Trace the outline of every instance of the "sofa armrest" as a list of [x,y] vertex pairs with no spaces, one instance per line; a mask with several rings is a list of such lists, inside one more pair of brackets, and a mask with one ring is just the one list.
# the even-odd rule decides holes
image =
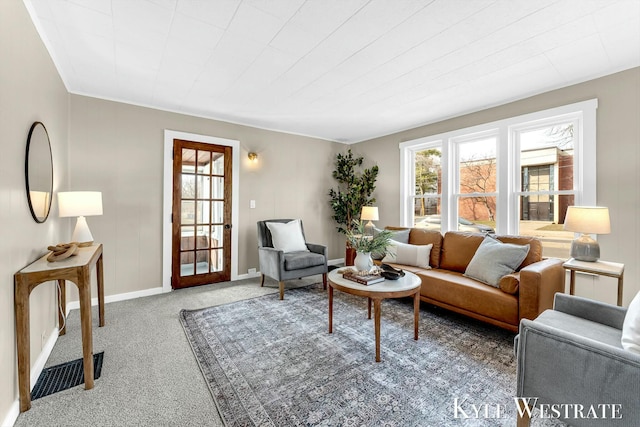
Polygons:
[[620,307],[581,297],[563,294],[555,294],[554,310],[599,323],[618,329],[622,329],[626,312],[626,308]]
[[271,247],[259,247],[258,249],[260,269],[260,273],[276,280],[281,280],[281,272],[284,271],[284,252]]
[[565,271],[563,267],[563,260],[554,258],[548,258],[529,265],[520,270],[519,299],[519,319],[534,319],[543,311],[553,307],[554,297],[556,293],[564,293],[565,285]]

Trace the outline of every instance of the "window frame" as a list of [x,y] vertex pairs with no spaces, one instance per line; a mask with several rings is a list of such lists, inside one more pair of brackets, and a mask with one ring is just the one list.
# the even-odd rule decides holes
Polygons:
[[438,146],[441,150],[442,185],[441,204],[441,231],[457,230],[459,169],[457,144],[484,136],[497,136],[496,156],[496,233],[501,234],[517,234],[519,227],[519,200],[522,193],[521,189],[520,142],[518,135],[521,132],[558,123],[575,122],[575,131],[573,192],[575,205],[596,206],[596,114],[598,103],[597,98],[525,114],[403,142],[399,143],[400,155],[400,226],[413,227],[415,192],[415,152]]

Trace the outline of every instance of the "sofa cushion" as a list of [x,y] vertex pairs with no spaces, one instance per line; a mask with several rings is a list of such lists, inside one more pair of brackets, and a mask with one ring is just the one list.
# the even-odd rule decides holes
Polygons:
[[526,257],[529,251],[529,245],[520,245],[505,243],[488,236],[483,239],[483,240],[468,265],[465,271],[465,276],[470,277],[492,286],[499,287],[500,279],[507,274],[513,273]]
[[389,263],[394,263],[423,268],[431,268],[429,264],[430,260],[430,255],[433,245],[417,245],[405,244],[393,241],[387,248],[387,254],[382,260],[382,262]]
[[518,314],[518,296],[503,292],[499,289],[481,283],[471,278],[466,277],[461,273],[440,269],[431,269],[416,273],[422,280],[421,295],[430,299],[474,313],[504,322],[513,325],[517,325],[519,321]]
[[325,264],[325,259],[324,255],[311,252],[307,251],[301,251],[299,252],[289,252],[284,254],[284,269],[288,271],[297,270]]
[[530,247],[529,252],[524,260],[516,270],[517,271],[529,265],[542,260],[542,242],[538,238],[530,236],[518,236],[504,235],[495,237],[504,243],[520,245],[524,245],[528,244]]
[[[397,228],[394,227],[390,228],[384,228],[392,233],[390,239],[396,242],[407,244],[409,241],[409,234],[411,230],[407,228]],[[371,255],[372,259],[376,260],[380,260],[384,258],[387,253],[372,253]],[[374,227],[374,235],[376,235],[383,231],[383,230]]]
[[433,245],[430,254],[430,266],[434,268],[439,268],[440,264],[440,256],[443,238],[439,230],[430,230],[419,228],[412,228],[410,231],[409,239],[408,243],[415,245]]
[[484,238],[484,234],[453,231],[445,232],[442,245],[442,251],[440,261],[440,268],[457,272],[464,273],[468,265]]
[[518,294],[520,280],[520,276],[519,272],[513,272],[515,273],[508,274],[502,277],[499,282],[499,288],[504,292],[514,295]]

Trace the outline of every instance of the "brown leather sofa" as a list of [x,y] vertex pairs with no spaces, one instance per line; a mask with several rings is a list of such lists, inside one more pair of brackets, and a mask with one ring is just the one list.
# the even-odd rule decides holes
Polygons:
[[[539,239],[526,236],[495,236],[503,243],[530,244],[529,253],[516,272],[501,278],[498,288],[477,281],[464,275],[465,270],[478,247],[484,238],[484,234],[460,232],[447,232],[443,237],[439,231],[411,228],[408,244],[419,245],[433,244],[430,254],[430,269],[397,264],[390,265],[415,273],[422,279],[421,300],[489,323],[517,333],[521,318],[533,319],[546,309],[552,308],[555,293],[564,291],[565,273],[560,259],[542,259],[542,245]],[[386,227],[391,230],[403,230],[398,227]]]

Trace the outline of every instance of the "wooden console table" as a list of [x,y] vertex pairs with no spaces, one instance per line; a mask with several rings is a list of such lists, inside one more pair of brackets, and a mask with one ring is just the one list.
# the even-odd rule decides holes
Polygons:
[[[48,262],[46,255],[21,270],[14,275],[14,299],[17,343],[18,371],[20,406],[20,413],[31,408],[30,379],[30,336],[29,313],[29,297],[32,290],[41,283],[57,280],[60,287],[61,313],[59,312],[59,324],[62,325],[64,320],[62,313],[66,313],[66,280],[72,281],[78,288],[79,292],[85,389],[91,389],[94,385],[94,376],[92,334],[91,295],[91,268],[96,264],[99,311],[99,327],[104,326],[104,295],[103,272],[103,255],[102,244],[80,248],[78,255],[56,262]],[[63,335],[67,332],[63,328],[59,335]]]

